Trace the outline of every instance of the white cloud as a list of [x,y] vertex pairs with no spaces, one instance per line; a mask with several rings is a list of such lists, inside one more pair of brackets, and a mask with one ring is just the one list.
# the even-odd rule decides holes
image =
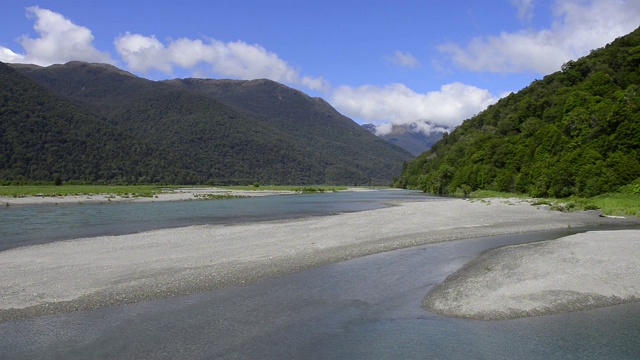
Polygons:
[[108,53],[97,50],[92,44],[94,37],[88,28],[74,24],[59,13],[37,7],[29,7],[27,11],[27,16],[36,18],[34,28],[38,34],[39,38],[30,38],[24,35],[18,40],[26,54],[17,54],[8,48],[0,48],[0,61],[30,63],[45,66],[57,63],[63,63],[73,60],[92,62],[110,63],[114,62]]
[[[558,71],[563,63],[588,54],[590,50],[602,47],[616,38],[632,31],[638,27],[640,15],[640,2],[635,0],[593,0],[589,1],[577,0],[557,0],[553,12],[555,20],[551,27],[539,31],[525,30],[513,33],[504,32],[497,36],[477,37],[464,47],[451,43],[440,46],[439,50],[443,53],[450,55],[456,64],[463,68],[475,71],[506,72],[517,72],[531,70],[544,74]],[[530,10],[530,2],[523,0],[513,1],[526,15]]]
[[213,39],[206,43],[198,39],[194,40],[185,38],[169,41],[168,45],[163,44],[153,36],[147,36],[127,33],[116,38],[114,43],[117,51],[123,59],[132,70],[144,72],[154,69],[170,74],[175,66],[192,70],[202,63],[210,65],[213,72],[222,76],[243,79],[267,78],[276,81],[304,86],[312,90],[325,91],[330,88],[329,83],[321,77],[302,76],[285,61],[279,58],[275,53],[267,51],[263,46],[250,44],[240,41],[226,43]]
[[531,21],[533,17],[533,0],[511,0],[511,3],[515,6],[518,11],[518,17],[520,20]]
[[383,136],[391,133],[394,129],[394,125],[410,125],[411,132],[419,132],[424,134],[428,136],[434,133],[442,133],[450,131],[452,129],[432,124],[427,121],[416,121],[408,124],[395,124],[390,122],[381,124],[376,126],[375,133],[378,136]]
[[[152,36],[127,33],[117,37],[114,42],[116,50],[129,69],[142,72],[157,70],[170,75],[176,68],[186,69],[203,77],[210,71],[223,76],[244,79],[266,78],[286,83],[303,86],[309,89],[325,92],[334,106],[350,117],[370,121],[380,125],[380,132],[390,128],[392,124],[412,124],[426,133],[435,131],[440,132],[454,128],[464,120],[481,111],[496,100],[488,91],[459,83],[443,85],[440,90],[426,93],[417,93],[402,84],[394,84],[382,87],[369,85],[357,87],[343,86],[332,90],[331,85],[321,77],[304,76],[277,55],[261,46],[240,41],[225,43],[212,38],[204,40],[183,38],[163,42]],[[36,18],[34,27],[40,36],[34,39],[24,36],[19,39],[26,54],[18,54],[9,49],[0,47],[0,61],[15,62],[26,62],[44,65],[75,60],[114,63],[107,53],[100,52],[92,45],[93,35],[89,29],[74,24],[60,14],[44,9],[34,7],[28,9],[28,14]],[[393,60],[398,65],[412,67],[421,65],[411,53],[396,51]]]
[[396,50],[393,56],[387,57],[390,62],[399,66],[410,68],[416,68],[421,66],[420,62],[410,53]]
[[0,61],[8,63],[19,63],[24,61],[24,55],[20,55],[15,53],[11,50],[7,48],[3,47],[0,46]]
[[391,127],[387,123],[398,125],[415,125],[425,133],[440,132],[453,129],[464,121],[498,100],[488,92],[490,91],[457,82],[444,85],[439,90],[422,94],[415,92],[403,84],[393,84],[382,87],[378,86],[368,85],[357,87],[341,86],[335,89],[331,96],[331,103],[344,114],[353,118],[365,120],[382,126],[379,132]]
[[144,72],[154,68],[166,73],[172,72],[172,66],[167,60],[166,50],[163,44],[158,41],[155,37],[148,37],[140,35],[127,33],[126,35],[120,37],[115,40],[115,45],[118,52],[122,58],[132,70]]

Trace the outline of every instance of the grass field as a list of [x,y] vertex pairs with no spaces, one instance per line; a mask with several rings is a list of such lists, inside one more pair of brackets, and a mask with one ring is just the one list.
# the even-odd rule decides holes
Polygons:
[[588,200],[596,207],[603,210],[603,213],[610,215],[634,215],[640,218],[640,195],[632,194],[623,194],[618,193],[614,194],[611,194],[595,197]]
[[165,186],[149,185],[120,186],[114,185],[62,185],[58,186],[50,185],[22,185],[18,186],[0,186],[0,196],[16,197],[31,196],[58,196],[81,195],[106,194],[110,194],[122,196],[149,197],[162,192]]

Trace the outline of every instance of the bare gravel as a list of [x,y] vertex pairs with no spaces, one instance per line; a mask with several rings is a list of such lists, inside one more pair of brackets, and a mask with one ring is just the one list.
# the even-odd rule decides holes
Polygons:
[[201,292],[225,286],[247,283],[269,277],[376,253],[431,243],[477,237],[576,227],[621,220],[599,218],[597,212],[559,213],[518,200],[469,201],[460,199],[445,199],[431,202],[406,202],[384,209],[294,220],[228,225],[211,225],[159,230],[127,235],[85,238],[18,248],[0,252],[0,321],[89,309],[118,304],[124,304]]
[[486,320],[497,320],[569,312],[619,304],[640,300],[640,230],[617,230],[613,231],[592,231],[573,235],[554,240],[505,247],[488,252],[449,277],[446,281],[436,286],[425,298],[423,302],[427,310],[445,315]]

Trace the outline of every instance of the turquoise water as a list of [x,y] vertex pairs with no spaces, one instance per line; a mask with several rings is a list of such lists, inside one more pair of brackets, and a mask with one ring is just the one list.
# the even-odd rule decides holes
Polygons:
[[328,215],[337,213],[368,210],[385,207],[387,202],[393,200],[438,200],[416,191],[383,190],[377,191],[274,196],[234,199],[120,204],[116,203],[21,206],[0,207],[0,251],[15,247],[81,237],[124,234],[155,229],[204,224],[223,224]]

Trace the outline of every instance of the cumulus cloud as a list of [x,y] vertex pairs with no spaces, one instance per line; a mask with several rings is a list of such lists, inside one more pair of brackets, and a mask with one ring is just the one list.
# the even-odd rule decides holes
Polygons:
[[393,56],[388,57],[389,61],[394,64],[402,67],[413,68],[417,68],[421,65],[419,61],[410,53],[396,50]]
[[130,69],[137,71],[146,72],[151,69],[156,69],[169,74],[172,70],[172,66],[166,58],[166,50],[163,44],[154,37],[149,37],[136,34],[128,34],[120,37],[115,40],[115,45],[118,52],[122,58],[127,64]]
[[[451,43],[440,45],[439,51],[449,55],[459,67],[475,71],[506,72],[517,72],[531,70],[543,74],[558,71],[563,63],[588,54],[590,50],[604,46],[616,38],[632,31],[637,27],[640,16],[640,2],[633,0],[559,0],[555,2],[553,14],[555,20],[550,28],[541,30],[525,30],[513,33],[504,32],[497,36],[477,37],[464,47]],[[522,15],[530,14],[532,2],[524,0],[513,0]]]
[[34,27],[39,37],[33,38],[24,35],[18,39],[25,52],[24,54],[18,54],[7,48],[0,47],[0,61],[9,62],[22,62],[46,66],[56,63],[63,63],[73,60],[107,63],[115,63],[108,53],[97,50],[93,45],[94,37],[89,29],[75,24],[60,14],[49,10],[31,6],[27,11],[27,16],[36,19]]
[[198,39],[192,39],[182,38],[170,41],[165,45],[153,36],[147,36],[127,33],[116,38],[114,43],[117,51],[123,59],[132,70],[144,72],[154,69],[170,74],[175,66],[186,69],[193,69],[200,64],[208,64],[212,71],[222,76],[245,79],[268,78],[272,80],[292,84],[301,85],[313,90],[325,91],[330,88],[329,83],[321,77],[302,76],[285,61],[281,59],[275,53],[267,51],[263,46],[239,41],[226,43],[213,39],[206,42]]
[[457,82],[441,86],[440,90],[424,93],[418,93],[402,84],[393,84],[382,87],[378,86],[368,85],[357,87],[341,86],[335,89],[331,96],[331,103],[340,111],[348,116],[368,121],[380,126],[377,132],[391,131],[391,124],[400,125],[413,125],[426,134],[448,131],[456,127],[464,120],[483,110],[498,100],[487,90]]

